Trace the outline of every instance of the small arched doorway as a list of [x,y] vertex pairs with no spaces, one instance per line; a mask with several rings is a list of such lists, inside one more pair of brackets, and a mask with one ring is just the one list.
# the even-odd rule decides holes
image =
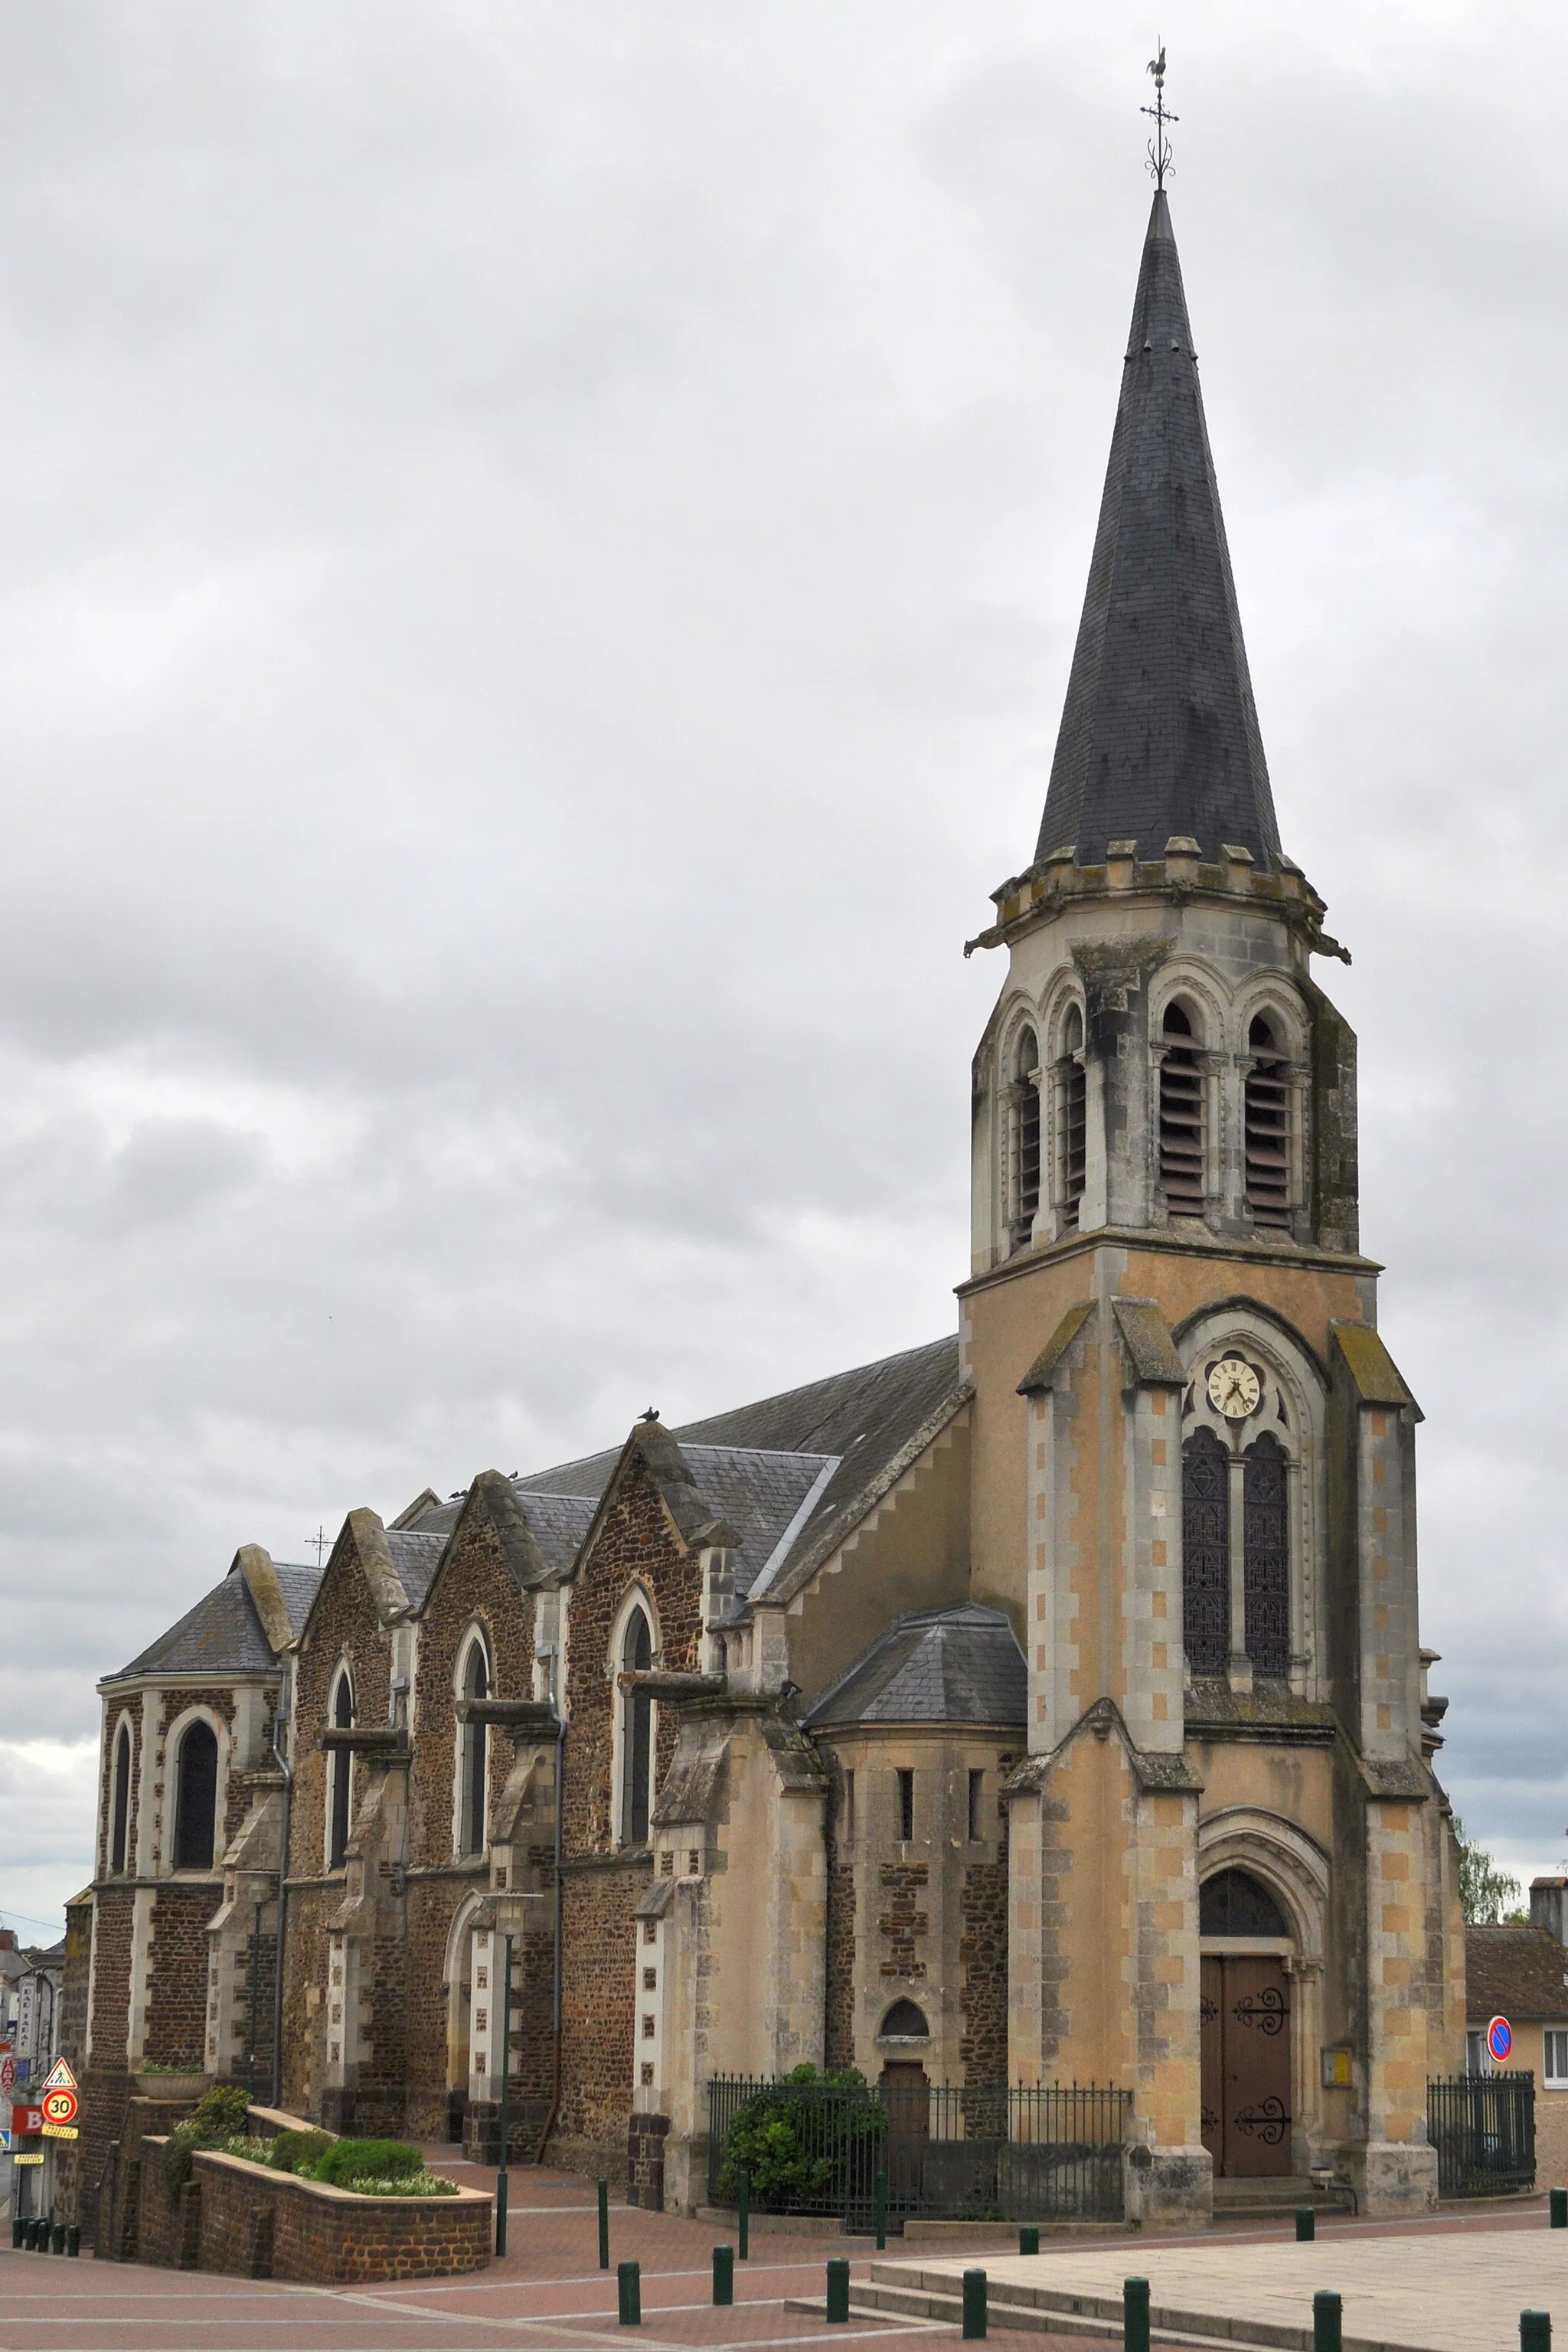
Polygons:
[[1202,2086],[1202,2135],[1219,2179],[1289,2176],[1292,2171],[1292,2116],[1291,1979],[1286,1966],[1294,1948],[1289,1924],[1276,1897],[1261,1880],[1233,1867],[1207,1880],[1200,1889]]

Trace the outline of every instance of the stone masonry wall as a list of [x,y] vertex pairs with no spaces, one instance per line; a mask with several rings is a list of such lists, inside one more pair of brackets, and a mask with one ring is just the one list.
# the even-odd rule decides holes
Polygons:
[[144,2063],[204,2070],[208,1968],[205,1929],[221,1898],[221,1884],[215,1882],[161,1884],[153,1899]]
[[961,1900],[960,1962],[963,1969],[961,2058],[966,2083],[994,2087],[1008,2081],[1007,2053],[1008,1992],[1007,1957],[1008,1877],[1005,1860],[971,1865],[964,1870]]
[[134,1895],[129,1886],[111,1885],[98,1891],[96,1934],[92,1968],[92,2006],[90,2037],[94,2065],[112,2070],[125,2066],[130,2011],[130,1981],[134,1917]]

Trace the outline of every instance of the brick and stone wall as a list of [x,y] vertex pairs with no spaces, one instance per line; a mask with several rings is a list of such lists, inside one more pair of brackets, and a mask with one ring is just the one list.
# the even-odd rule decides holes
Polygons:
[[962,1969],[960,2058],[966,2083],[984,2085],[1004,2084],[1008,2081],[1007,1870],[1005,1860],[971,1865],[964,1870],[961,1897],[960,1961]]
[[221,1899],[221,1879],[190,1884],[176,1882],[161,1885],[153,1900],[143,2063],[204,2069],[208,1976],[206,1928]]

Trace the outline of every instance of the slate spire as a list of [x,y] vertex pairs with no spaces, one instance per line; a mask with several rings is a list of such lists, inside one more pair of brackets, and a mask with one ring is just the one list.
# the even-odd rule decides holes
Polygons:
[[1216,858],[1222,843],[1246,845],[1261,867],[1278,868],[1281,849],[1243,640],[1168,201],[1160,190],[1151,210],[1092,562],[1036,856],[1075,845],[1079,865],[1102,863],[1110,839],[1136,839],[1141,859],[1161,859],[1171,836],[1194,836],[1205,859]]

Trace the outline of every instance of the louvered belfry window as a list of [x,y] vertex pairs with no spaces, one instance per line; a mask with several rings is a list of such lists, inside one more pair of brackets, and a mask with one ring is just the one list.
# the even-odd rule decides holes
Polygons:
[[1244,1138],[1247,1204],[1256,1225],[1284,1231],[1289,1228],[1289,1087],[1285,1066],[1270,1022],[1259,1015],[1250,1024],[1248,1044],[1254,1058],[1245,1083]]
[[1087,1150],[1087,1089],[1083,1054],[1083,1019],[1076,1005],[1068,1013],[1062,1031],[1062,1053],[1058,1062],[1057,1116],[1057,1141],[1062,1230],[1077,1230],[1086,1178]]
[[1182,1006],[1173,1003],[1165,1009],[1163,1024],[1163,1053],[1160,1067],[1159,1110],[1159,1179],[1172,1215],[1199,1218],[1204,1213],[1204,1078],[1190,1018]]
[[1289,1659],[1289,1612],[1287,1457],[1277,1440],[1265,1433],[1248,1449],[1243,1467],[1246,1647],[1256,1675],[1279,1679],[1288,1678]]
[[1225,1449],[1210,1430],[1199,1429],[1185,1444],[1183,1456],[1184,1637],[1189,1672],[1194,1676],[1224,1676],[1227,1671],[1230,1645],[1229,1538],[1230,1531],[1229,1466]]
[[1013,1179],[1012,1246],[1016,1249],[1028,1246],[1040,1196],[1041,1136],[1040,1100],[1037,1083],[1038,1048],[1035,1030],[1026,1027],[1020,1034],[1015,1053],[1013,1131],[1014,1160]]

